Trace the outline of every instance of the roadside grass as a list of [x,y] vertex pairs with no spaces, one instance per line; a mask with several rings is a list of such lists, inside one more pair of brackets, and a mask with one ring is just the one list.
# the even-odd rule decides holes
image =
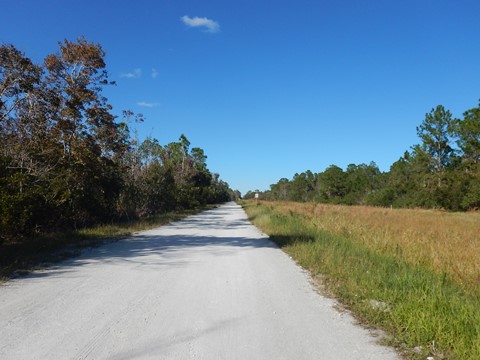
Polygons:
[[278,202],[267,203],[241,202],[253,223],[266,233],[303,267],[309,270],[314,278],[320,278],[328,291],[350,309],[364,325],[382,328],[388,335],[388,343],[400,349],[405,356],[412,359],[424,359],[428,356],[438,359],[480,359],[480,305],[478,269],[469,262],[477,263],[480,228],[480,215],[475,213],[459,214],[420,210],[403,210]]
[[23,275],[33,270],[41,268],[62,260],[73,257],[78,255],[83,248],[98,246],[107,242],[117,241],[138,231],[154,228],[186,217],[215,206],[209,206],[200,209],[188,210],[180,212],[173,212],[160,214],[144,219],[126,222],[118,222],[107,224],[102,224],[87,228],[79,229],[75,231],[45,235],[29,239],[21,243],[8,243],[0,246],[0,283],[5,281],[14,276]]

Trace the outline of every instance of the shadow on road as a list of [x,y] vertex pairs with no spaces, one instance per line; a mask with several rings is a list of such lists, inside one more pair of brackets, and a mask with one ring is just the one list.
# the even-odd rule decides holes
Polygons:
[[150,266],[164,266],[181,265],[191,260],[190,252],[193,251],[212,256],[223,256],[235,253],[238,247],[243,248],[277,248],[275,244],[267,239],[258,239],[242,237],[221,237],[189,235],[137,235],[135,237],[123,240],[117,243],[100,247],[87,252],[77,259],[73,260],[74,265],[80,265],[87,264],[93,261],[112,262],[134,262],[139,265]]
[[[133,264],[136,269],[143,267],[161,267],[184,266],[193,261],[198,261],[191,254],[195,253],[210,256],[223,256],[236,253],[239,248],[245,249],[254,248],[277,248],[275,244],[256,230],[246,217],[242,216],[242,210],[238,207],[232,209],[228,204],[219,208],[207,211],[159,228],[146,231],[113,243],[108,243],[98,247],[84,250],[80,256],[54,265],[45,270],[28,274],[25,278],[42,278],[52,276],[58,276],[68,272],[74,271],[74,268],[94,263]],[[231,215],[238,211],[237,216]]]

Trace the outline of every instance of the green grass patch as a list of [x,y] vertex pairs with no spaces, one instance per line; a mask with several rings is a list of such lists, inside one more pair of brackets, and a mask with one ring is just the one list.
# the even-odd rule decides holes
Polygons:
[[420,265],[413,265],[394,255],[381,253],[370,248],[348,235],[334,234],[318,229],[311,221],[300,215],[292,212],[288,214],[275,212],[275,204],[257,205],[248,202],[242,204],[255,225],[265,232],[303,267],[311,272],[313,276],[320,274],[327,289],[354,313],[364,325],[382,328],[389,336],[389,343],[404,350],[406,357],[414,359],[425,359],[428,355],[438,359],[480,359],[480,300],[474,291],[468,291],[445,273],[440,274]]
[[43,268],[49,265],[78,255],[82,248],[98,246],[107,242],[117,241],[138,231],[154,228],[186,217],[207,209],[212,207],[210,206],[205,208],[160,214],[148,218],[135,221],[104,224],[69,232],[52,234],[42,236],[29,239],[20,243],[14,243],[4,244],[0,246],[0,282],[5,281],[13,276],[22,275],[36,269]]

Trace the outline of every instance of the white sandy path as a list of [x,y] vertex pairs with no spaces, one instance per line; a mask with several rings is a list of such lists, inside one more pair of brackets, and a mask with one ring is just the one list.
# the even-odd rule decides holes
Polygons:
[[160,228],[144,232],[125,240],[85,251],[80,257],[62,263],[52,269],[36,272],[27,277],[11,281],[0,287],[0,359],[317,359],[398,359],[393,350],[377,345],[367,331],[357,326],[349,315],[335,311],[333,300],[324,298],[314,291],[306,274],[285,254],[249,223],[243,210],[236,204],[231,203]]

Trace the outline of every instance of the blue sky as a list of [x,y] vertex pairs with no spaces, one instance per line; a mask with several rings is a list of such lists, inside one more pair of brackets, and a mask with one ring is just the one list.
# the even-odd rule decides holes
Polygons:
[[459,118],[465,110],[476,107],[480,98],[480,22],[480,0],[351,0],[335,1],[189,0],[87,0],[79,1],[55,0],[18,0],[3,2],[1,7],[0,42],[13,44],[36,62],[58,49],[57,41],[85,36],[91,41],[100,43],[106,52],[107,70],[118,85],[104,92],[118,115],[124,108],[143,113],[147,121],[137,126],[140,137],[151,135],[164,144],[175,141],[183,132],[194,146],[205,149],[209,169],[242,193],[257,189],[264,190],[283,177],[290,178],[297,172],[308,170],[320,172],[333,163],[343,168],[352,163],[359,164],[375,161],[383,172],[418,140],[415,129],[433,107],[441,103]]

